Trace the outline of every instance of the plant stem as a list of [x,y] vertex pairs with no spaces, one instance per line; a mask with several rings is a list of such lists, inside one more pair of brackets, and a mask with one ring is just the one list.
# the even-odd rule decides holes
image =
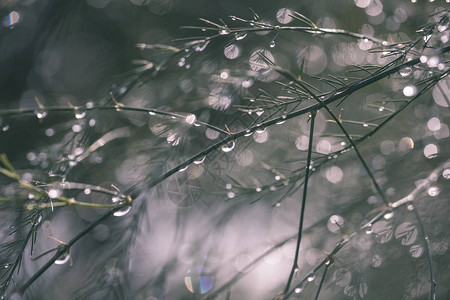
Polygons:
[[311,159],[313,139],[314,129],[315,120],[316,112],[311,113],[311,121],[310,126],[309,139],[305,177],[303,187],[303,192],[301,206],[297,239],[295,254],[294,260],[288,280],[288,281],[284,290],[285,295],[289,290],[293,277],[295,273],[299,267],[298,260],[303,228],[304,214],[305,210],[307,194],[308,183],[311,163]]

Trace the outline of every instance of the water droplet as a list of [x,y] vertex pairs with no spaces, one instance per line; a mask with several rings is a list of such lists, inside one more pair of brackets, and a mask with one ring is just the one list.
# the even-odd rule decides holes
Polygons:
[[414,206],[410,204],[410,205],[407,206],[407,210],[412,211],[414,210]]
[[208,41],[204,41],[197,44],[196,45],[194,49],[196,52],[200,52],[204,51],[210,42],[209,39]]
[[196,116],[193,114],[189,114],[188,116],[187,114],[185,121],[186,119],[186,123],[190,124],[191,125],[192,123],[193,125],[196,120]]
[[235,146],[235,142],[233,141],[231,141],[221,147],[221,150],[224,152],[229,152],[233,150]]
[[227,183],[225,187],[227,188],[225,189],[229,189],[228,190],[232,188],[232,185],[228,183],[228,185]]
[[235,197],[235,193],[230,191],[230,192],[227,193],[227,197],[231,199]]
[[84,194],[88,195],[91,194],[91,189],[87,188],[85,189],[84,190]]
[[10,127],[8,124],[5,124],[4,126],[3,124],[1,130],[4,132],[8,131]]
[[183,67],[184,66],[186,62],[186,59],[187,58],[183,57],[177,62],[179,63],[177,63],[179,67]]
[[266,131],[267,127],[263,127],[265,128],[259,128],[254,132],[258,133],[262,133]]
[[369,124],[365,123],[364,122],[363,127],[368,127],[368,125]]
[[365,233],[368,235],[372,233],[373,231],[372,226],[370,223],[369,226],[366,228]]
[[54,264],[61,265],[65,264],[66,263],[70,260],[70,254],[68,250],[67,252],[58,257],[59,258],[55,260]]
[[261,192],[262,190],[262,188],[261,187],[257,187],[256,190],[256,192]]
[[247,33],[246,32],[242,32],[240,33],[236,33],[235,35],[235,39],[238,40],[243,40],[247,35]]
[[188,164],[186,167],[179,169],[179,172],[184,172],[189,166]]
[[206,157],[206,155],[202,157],[196,160],[195,159],[193,163],[196,164],[200,164],[204,162]]
[[412,72],[412,68],[410,67],[406,67],[402,69],[399,72],[399,74],[403,77],[409,76]]
[[234,16],[230,16],[231,20],[234,21],[236,20],[236,17]]
[[275,41],[273,40],[269,43],[269,47],[272,48],[274,48],[276,45]]
[[47,116],[47,112],[45,111],[35,111],[35,115],[36,115],[38,119],[43,119]]
[[229,31],[225,29],[222,30],[218,33],[221,35],[228,35],[229,33]]
[[297,289],[296,287],[294,291],[296,291],[294,292],[298,294],[299,293],[303,290],[301,287],[298,287]]
[[264,112],[265,111],[261,109],[257,111],[256,110],[256,114],[259,116],[261,116]]
[[381,112],[384,111],[385,108],[382,106],[380,107],[379,108],[378,110]]
[[75,118],[77,119],[81,119],[85,117],[86,116],[86,112],[84,111],[76,110],[75,113]]
[[131,206],[125,206],[125,207],[115,212],[114,213],[113,215],[117,217],[120,217],[125,215],[129,213],[131,209]]
[[191,293],[195,293],[204,294],[211,290],[214,283],[214,279],[211,273],[201,266],[188,269],[184,279],[186,287]]
[[247,137],[247,136],[251,136],[252,134],[253,133],[249,130],[246,130],[246,133],[243,135]]
[[[114,216],[119,217],[123,216],[129,213],[131,209],[131,205],[128,205],[113,213]],[[114,203],[118,203],[123,199],[117,196],[113,196],[115,197],[112,197],[112,202]]]
[[313,273],[312,275],[311,275],[307,277],[307,281],[310,282],[314,281],[316,277]]

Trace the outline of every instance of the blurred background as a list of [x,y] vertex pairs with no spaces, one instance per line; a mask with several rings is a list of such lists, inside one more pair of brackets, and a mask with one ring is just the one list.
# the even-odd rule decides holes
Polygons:
[[[251,24],[229,16],[281,26],[306,26],[291,16],[295,10],[322,28],[341,28],[394,44],[419,40],[406,59],[423,56],[424,41],[436,49],[448,46],[448,19],[423,39],[418,29],[442,17],[449,4],[445,1],[392,1],[370,0],[303,1],[213,1],[141,0],[23,1],[7,0],[0,3],[0,154],[5,152],[23,179],[50,189],[64,181],[83,183],[85,188],[60,190],[65,195],[79,201],[109,204],[112,196],[93,192],[87,185],[112,189],[111,184],[135,199],[131,211],[102,222],[70,249],[71,262],[50,267],[21,297],[16,291],[50,256],[31,261],[29,244],[25,251],[20,271],[7,291],[7,299],[202,299],[218,290],[217,299],[273,299],[285,287],[294,258],[310,123],[306,114],[260,130],[212,153],[153,187],[151,182],[172,168],[221,139],[259,123],[315,103],[309,100],[279,108],[272,99],[287,101],[292,97],[278,82],[290,82],[270,69],[258,53],[316,86],[323,94],[369,74],[373,65],[385,65],[394,59],[386,49],[375,51],[379,45],[369,39],[272,30],[222,35],[194,50],[185,43],[220,32],[199,17],[232,28],[252,28]],[[313,299],[321,284],[320,299],[428,299],[430,286],[429,268],[424,234],[412,208],[400,207],[374,224],[370,230],[357,230],[384,205],[354,151],[341,152],[349,143],[326,111],[317,114],[313,143],[313,172],[310,178],[298,272],[291,286],[309,277],[290,299]],[[394,202],[414,192],[414,205],[420,215],[428,237],[438,299],[449,299],[449,183],[449,79],[444,77],[373,136],[357,145],[389,202]],[[331,106],[355,141],[364,136],[395,111],[411,96],[404,89],[437,74],[448,72],[448,55],[435,56],[354,93],[340,105]],[[105,211],[78,206],[42,210],[33,257],[59,244],[48,236],[67,242]],[[18,184],[2,176],[0,191],[2,197],[22,196],[16,205],[0,205],[0,243],[5,244],[21,239],[29,227],[19,225],[28,212],[21,208],[30,200]],[[337,255],[321,286],[323,268],[311,277],[309,272],[331,252],[339,241],[355,232],[350,241]],[[126,106],[158,110],[180,116],[174,118],[135,111],[115,110],[115,100]],[[36,110],[26,114],[7,112],[18,108]],[[12,258],[1,251],[0,263],[7,264]],[[50,110],[45,107],[81,107],[77,109]],[[178,46],[178,52],[156,45]],[[201,26],[207,31],[182,26]],[[366,69],[354,73],[355,65]]]

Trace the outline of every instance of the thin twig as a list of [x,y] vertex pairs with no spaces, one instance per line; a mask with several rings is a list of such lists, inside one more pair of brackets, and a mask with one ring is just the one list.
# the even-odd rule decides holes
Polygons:
[[308,183],[311,163],[311,156],[313,143],[314,127],[315,122],[316,112],[311,113],[310,125],[309,140],[308,146],[307,161],[306,166],[305,177],[303,185],[303,191],[301,205],[298,230],[297,237],[296,247],[294,260],[284,292],[285,294],[289,290],[293,277],[296,271],[298,271],[299,266],[298,261],[302,236],[304,216],[306,203]]

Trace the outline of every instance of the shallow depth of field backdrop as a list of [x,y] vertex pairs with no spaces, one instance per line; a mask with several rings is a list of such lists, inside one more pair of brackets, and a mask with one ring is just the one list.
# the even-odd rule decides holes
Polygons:
[[62,1],[8,0],[0,2],[0,296],[6,299],[126,299],[158,300],[193,299],[450,299],[449,119],[449,3],[443,0],[430,1],[336,0],[331,1],[103,0]]

